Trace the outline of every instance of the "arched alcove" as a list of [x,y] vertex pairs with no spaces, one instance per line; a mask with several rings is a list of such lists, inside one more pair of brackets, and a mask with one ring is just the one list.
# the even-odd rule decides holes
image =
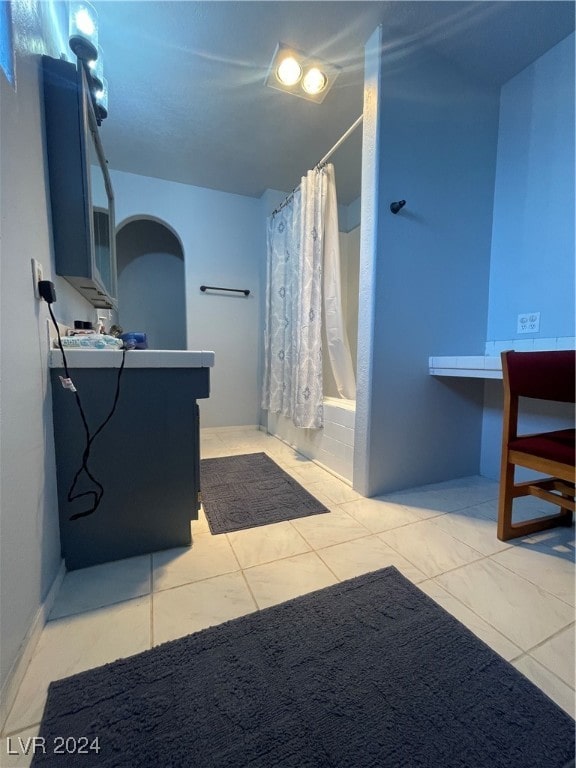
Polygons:
[[186,349],[186,321],[184,255],[182,245],[177,235],[166,223],[154,218],[142,216],[131,218],[121,224],[117,231],[116,239],[118,282],[118,321],[124,331],[143,331],[147,333],[149,349]]

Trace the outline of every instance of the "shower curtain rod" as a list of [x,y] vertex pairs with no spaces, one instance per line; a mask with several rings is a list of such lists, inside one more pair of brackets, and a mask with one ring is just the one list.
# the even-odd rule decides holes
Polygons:
[[341,145],[353,132],[363,121],[363,115],[360,115],[357,119],[352,125],[342,136],[322,159],[315,167],[316,168],[320,167],[329,160],[329,159],[334,153]]
[[[322,167],[342,144],[354,131],[363,121],[363,114],[361,114],[345,133],[341,137],[322,159],[314,167],[314,169],[318,169]],[[276,215],[283,207],[288,204],[297,190],[301,186],[298,184],[287,196],[281,204],[272,212],[272,216]]]

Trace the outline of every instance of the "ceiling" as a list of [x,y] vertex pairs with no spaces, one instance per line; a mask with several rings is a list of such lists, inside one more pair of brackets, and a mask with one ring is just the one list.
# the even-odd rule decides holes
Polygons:
[[[535,1],[413,2],[349,2],[249,0],[200,2],[159,0],[93,1],[99,16],[99,32],[109,90],[109,117],[102,125],[102,138],[110,168],[258,198],[268,188],[290,191],[303,174],[321,159],[362,112],[364,44],[378,25],[382,23],[385,54],[398,67],[416,45],[426,45],[474,78],[499,87],[574,30],[574,2]],[[275,45],[281,41],[334,63],[343,70],[321,105],[264,86]],[[334,155],[339,201],[347,205],[360,194],[361,131],[357,129]]]

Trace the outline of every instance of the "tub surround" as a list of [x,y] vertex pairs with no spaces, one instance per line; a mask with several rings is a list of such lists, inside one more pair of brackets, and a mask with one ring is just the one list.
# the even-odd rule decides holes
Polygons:
[[353,474],[354,434],[355,420],[355,402],[350,400],[325,397],[323,402],[324,414],[324,428],[319,430],[300,429],[294,426],[290,420],[281,415],[267,412],[267,431],[285,442],[310,459],[348,483],[352,484]]

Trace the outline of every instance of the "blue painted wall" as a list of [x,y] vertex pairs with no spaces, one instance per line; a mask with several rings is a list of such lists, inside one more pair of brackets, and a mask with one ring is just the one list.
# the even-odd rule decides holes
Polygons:
[[140,219],[130,222],[119,230],[116,237],[118,284],[118,322],[124,331],[146,331],[149,349],[186,349],[186,305],[184,256],[181,243],[175,235],[159,221]]
[[[521,348],[527,343],[574,336],[575,309],[574,302],[574,196],[575,172],[574,99],[575,87],[574,64],[574,33],[504,85],[501,92],[500,117],[495,194],[488,325],[488,340],[510,340],[508,347]],[[495,479],[499,478],[503,403],[501,382],[486,382],[480,469],[482,475]],[[525,403],[521,413],[520,431],[532,432],[569,426],[575,421],[571,406],[530,401]],[[516,334],[516,315],[525,311],[541,311],[540,333],[521,335]],[[517,479],[524,480],[534,475],[519,469]]]
[[[427,374],[429,354],[483,354],[488,310],[488,286],[498,118],[498,92],[469,81],[431,52],[421,51],[391,65],[382,56],[382,94],[379,107],[380,152],[374,322],[367,459],[367,472],[358,489],[370,495],[478,472],[483,400],[483,382],[434,379]],[[397,215],[390,214],[390,201],[407,199],[407,206]]]
[[[35,638],[44,620],[44,603],[61,565],[50,385],[48,376],[47,307],[33,298],[30,259],[33,255],[43,266],[44,279],[55,281],[58,300],[54,307],[58,320],[93,319],[95,312],[65,280],[55,275],[46,177],[40,54],[60,57],[67,28],[67,4],[32,1],[12,4],[13,78],[0,67],[0,162],[1,236],[0,321],[1,334],[0,377],[0,418],[1,422],[0,505],[0,727],[9,708],[26,661],[23,655],[29,637]],[[8,17],[6,3],[2,3],[3,23]]]
[[[111,174],[115,195],[117,224],[121,225],[129,217],[148,215],[161,219],[178,235],[184,251],[186,303],[187,348],[215,351],[215,366],[211,370],[211,397],[199,401],[202,427],[257,425],[260,421],[260,359],[262,339],[259,329],[266,244],[262,204],[258,199],[112,170]],[[249,296],[199,291],[202,284],[251,290]]]
[[[503,339],[574,336],[574,213],[575,209],[574,104],[574,33],[503,86],[501,94],[497,168],[495,190],[487,340]],[[518,313],[541,311],[539,334],[517,336],[516,329]]]

